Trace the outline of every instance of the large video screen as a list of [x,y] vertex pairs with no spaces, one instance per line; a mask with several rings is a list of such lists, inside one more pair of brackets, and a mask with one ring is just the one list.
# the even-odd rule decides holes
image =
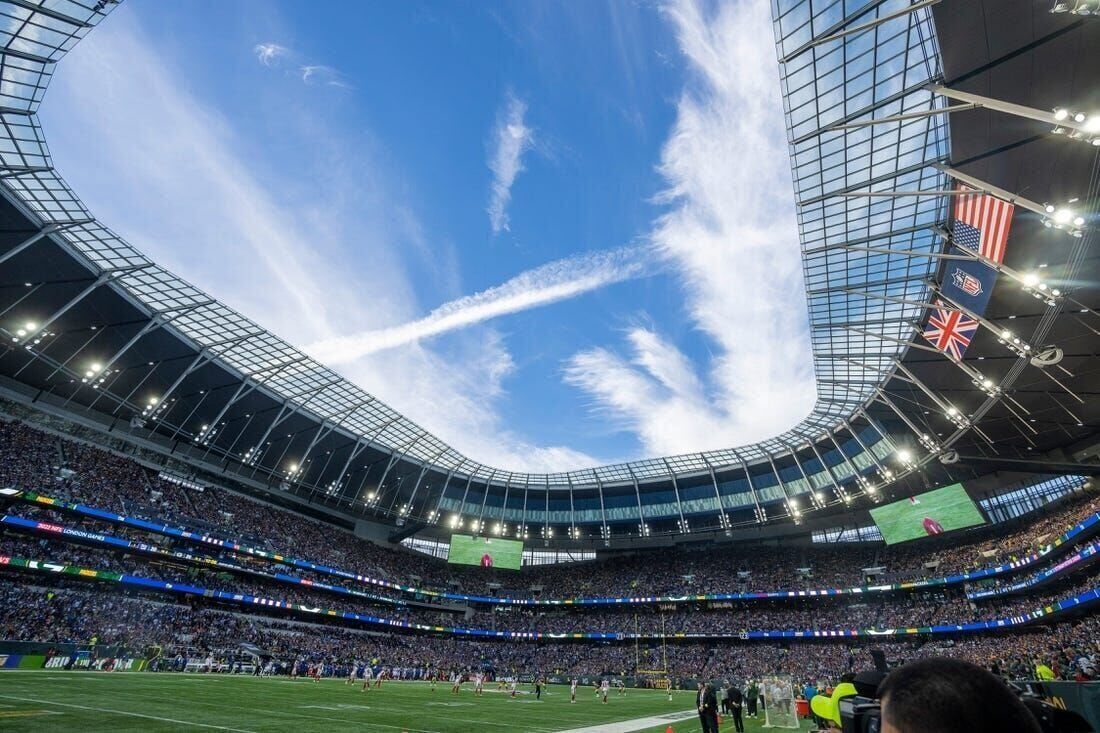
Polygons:
[[961,484],[954,484],[870,510],[871,516],[881,532],[887,544],[899,543],[981,524],[985,522],[978,508],[970,498]]
[[459,564],[520,570],[522,561],[523,543],[519,541],[454,534],[451,538],[448,555],[448,562]]

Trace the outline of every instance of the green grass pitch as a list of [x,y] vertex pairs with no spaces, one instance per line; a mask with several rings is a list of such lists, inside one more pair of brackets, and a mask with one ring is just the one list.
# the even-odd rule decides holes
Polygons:
[[[590,726],[619,730],[615,722],[637,720],[642,727],[622,726],[623,732],[663,733],[670,724],[677,733],[700,730],[698,719],[692,715],[694,691],[676,691],[670,703],[662,692],[630,689],[623,697],[612,691],[607,706],[599,702],[591,688],[579,688],[577,704],[569,704],[568,687],[553,685],[536,701],[529,685],[520,686],[524,694],[512,700],[493,685],[478,699],[467,683],[459,695],[451,694],[449,684],[441,682],[433,693],[426,682],[385,682],[380,690],[360,691],[360,685],[349,686],[342,680],[309,681],[224,675],[31,671],[0,671],[0,729],[7,731],[232,731],[262,733],[291,730],[302,732],[373,731],[380,733],[461,733],[552,733]],[[746,722],[746,731],[762,731],[763,718]],[[732,721],[724,719],[720,729],[733,731]],[[654,716],[671,716],[655,722],[640,720]]]

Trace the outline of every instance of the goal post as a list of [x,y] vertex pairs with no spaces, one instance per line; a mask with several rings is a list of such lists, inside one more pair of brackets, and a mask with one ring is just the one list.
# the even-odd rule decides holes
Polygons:
[[765,677],[760,684],[765,704],[765,719],[763,727],[770,728],[799,729],[800,725],[795,704],[793,683],[791,676],[779,676]]

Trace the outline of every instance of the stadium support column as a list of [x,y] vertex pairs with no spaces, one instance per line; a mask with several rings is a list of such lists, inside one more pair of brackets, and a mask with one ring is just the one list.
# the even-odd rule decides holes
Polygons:
[[712,483],[715,493],[719,516],[720,525],[727,536],[731,535],[730,520],[726,513],[726,508],[724,504],[717,480],[715,471],[712,465],[703,453],[699,453],[701,460],[706,464]]
[[846,504],[850,503],[850,498],[845,490],[838,480],[832,469],[828,464],[818,449],[814,441],[809,441],[809,447],[823,468],[826,474],[829,478],[834,488],[834,491],[838,498]]
[[528,533],[527,530],[527,510],[530,488],[530,475],[528,474],[525,482],[524,491],[524,499],[521,517],[521,522],[520,526],[517,530],[517,538],[522,539],[526,539]]
[[[323,420],[317,433],[305,451],[302,458],[301,464],[304,465],[311,453],[318,443],[326,438],[341,427],[345,421],[361,408],[368,405],[375,400],[374,396],[367,399],[353,404],[341,413],[334,422]],[[330,453],[330,457],[318,478],[321,478],[327,470],[328,464],[333,454],[334,453]]]
[[459,470],[467,463],[464,457],[460,463],[449,471],[440,491],[436,502],[434,511],[428,516],[428,521],[438,521],[441,517],[442,504],[444,500],[446,491],[452,479],[458,470]]
[[680,494],[678,487],[678,482],[675,473],[666,459],[661,459],[671,479],[674,490],[674,495],[676,499],[677,510],[679,518],[680,531],[685,534],[690,533],[690,528],[684,515],[682,505]]
[[[393,451],[377,487],[376,494],[376,503],[380,501],[384,487],[385,481],[391,470],[395,465],[406,457],[408,453],[428,432],[424,431],[417,435],[408,443],[404,446],[398,449],[401,452]],[[392,500],[390,506],[392,509]]]
[[799,459],[796,451],[791,445],[786,445],[789,452],[795,465],[798,469],[800,474],[805,482],[811,506],[817,506],[822,509],[825,505],[824,500],[818,498],[815,488]]
[[[869,414],[865,409],[862,408],[854,414],[862,417],[867,421],[868,425],[878,433],[882,440],[886,441],[891,452],[896,451],[896,446],[891,436],[878,421]],[[868,450],[870,450],[858,435],[857,440]],[[876,460],[876,463],[881,471],[887,470]],[[852,435],[857,435],[854,431]]]
[[96,277],[94,281],[47,318],[28,334],[19,338],[20,343],[27,344],[33,344],[35,338],[85,298],[101,286],[122,275],[151,267],[151,265],[140,265],[105,271]]
[[740,454],[734,451],[745,474],[746,482],[750,490],[750,494],[755,508],[755,512],[758,523],[762,524],[766,522],[766,516],[765,511],[761,505],[749,470],[748,464]]
[[884,481],[887,477],[887,470],[881,463],[873,451],[867,446],[858,433],[848,420],[843,420],[842,425],[859,445],[864,453],[869,457],[871,461],[878,471],[879,477]]
[[488,497],[491,486],[491,483],[498,470],[493,469],[486,480],[485,487],[477,521],[477,533],[484,533],[484,516]]
[[578,534],[576,527],[575,513],[574,490],[573,484],[570,475],[566,473],[566,478],[569,492],[570,512],[570,537],[575,540]]
[[550,514],[549,511],[549,497],[550,491],[549,486],[549,474],[544,474],[545,483],[544,490],[544,502],[543,531],[544,545],[548,545],[551,538],[551,531],[549,523]]
[[[263,435],[257,443],[261,445],[266,441],[274,429],[305,409],[315,397],[329,387],[339,383],[341,379],[336,379],[306,391],[288,396],[283,400],[278,413]],[[302,396],[308,396],[304,402],[292,405],[292,402]],[[253,478],[255,473],[254,469]]]
[[[395,413],[391,419],[383,423],[371,436],[365,440],[363,447],[356,453],[349,457],[349,465],[352,458],[356,456],[372,444],[395,422],[401,418],[400,414]],[[357,489],[348,497],[349,503],[353,504],[358,500],[369,477],[370,468],[375,464],[371,463],[369,468],[365,470],[364,475]]]
[[[231,408],[236,403],[261,386],[264,380],[262,379],[253,379],[254,375],[244,377],[235,393],[226,403],[208,424],[212,426],[217,425]],[[272,367],[275,371],[268,376],[273,378],[285,367],[301,361],[307,358],[303,356]]]
[[[198,308],[213,304],[217,301],[207,299],[198,303],[165,309],[153,314],[152,318],[112,356],[104,362],[100,371],[107,371],[144,336],[152,331],[168,325],[177,318]],[[160,400],[164,400],[163,394]],[[168,317],[168,313],[173,314]]]
[[784,496],[784,502],[789,515],[793,520],[797,524],[801,522],[801,513],[797,506],[793,503],[792,498],[785,483],[782,478],[770,453],[768,453],[767,458],[770,467]]
[[846,465],[852,473],[853,479],[862,486],[861,475],[859,470],[843,450],[833,431],[828,431],[827,435]]
[[[922,430],[899,408],[887,396],[883,390],[876,390],[875,399],[885,405],[899,417],[902,421],[913,433],[920,444],[925,445],[928,433]],[[882,432],[881,428],[876,425],[876,429]]]
[[597,490],[600,503],[601,519],[601,531],[605,546],[609,546],[610,542],[610,530],[607,521],[607,517],[602,483],[595,469],[591,469]]
[[[262,331],[255,331],[244,335],[204,345],[191,363],[177,378],[162,395],[161,400],[171,397],[180,386],[186,377],[216,358],[220,358],[231,352],[238,346],[252,339],[266,334]],[[229,346],[225,350],[215,354],[213,350],[224,346]],[[210,394],[213,390],[209,390],[203,395]],[[176,433],[171,437],[175,439]]]
[[[450,449],[449,445],[445,447],[428,460],[423,463],[408,500],[404,506],[404,510],[399,510],[399,513],[406,516],[412,516],[414,509],[415,502],[418,491],[423,479],[430,467],[434,466],[435,462]],[[396,499],[396,493],[389,508],[392,512],[393,503]]]
[[510,492],[510,488],[514,474],[510,472],[504,488],[504,492],[498,524],[500,525],[500,530],[493,533],[502,535],[506,533],[507,529],[506,519],[507,505]]
[[649,535],[649,530],[645,520],[645,516],[642,502],[640,498],[640,490],[638,480],[631,467],[627,463],[627,469],[631,476],[633,485],[635,492],[638,510],[639,522],[639,537],[645,537]]
[[469,473],[461,501],[459,503],[458,509],[459,527],[461,527],[461,520],[463,512],[465,511],[466,503],[475,472],[481,467],[480,464],[472,469]]
[[[354,443],[346,461],[335,481],[335,487],[339,490],[354,460],[358,458],[369,446],[372,440],[364,436],[360,436]],[[375,433],[376,436],[390,424],[390,422],[384,423],[381,429]],[[348,500],[353,503],[356,497],[354,496]]]

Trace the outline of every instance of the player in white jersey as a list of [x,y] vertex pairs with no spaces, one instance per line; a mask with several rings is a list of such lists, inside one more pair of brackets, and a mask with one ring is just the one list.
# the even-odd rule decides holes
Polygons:
[[625,695],[626,689],[625,684],[623,680],[618,680],[616,684],[617,684],[617,695]]
[[668,701],[671,702],[673,697],[672,694],[673,688],[673,684],[671,678],[666,678],[665,683],[667,693]]
[[510,697],[514,699],[517,695],[517,685],[518,683],[516,679],[513,679],[510,683],[509,687],[510,689]]
[[600,689],[600,693],[602,697],[602,702],[607,705],[608,699],[609,689],[610,685],[609,680],[605,679],[601,682]]
[[460,691],[462,680],[462,676],[460,673],[456,672],[452,674],[451,682],[452,680],[452,693],[457,695]]
[[363,681],[362,692],[368,692],[373,678],[373,670],[370,664],[364,665],[362,677]]
[[572,677],[570,687],[570,703],[575,703],[576,701],[577,679]]
[[354,683],[357,679],[358,674],[359,662],[355,660],[350,666],[349,674],[346,681],[346,685],[350,685]]
[[483,696],[483,688],[484,674],[480,672],[475,675],[475,696]]

